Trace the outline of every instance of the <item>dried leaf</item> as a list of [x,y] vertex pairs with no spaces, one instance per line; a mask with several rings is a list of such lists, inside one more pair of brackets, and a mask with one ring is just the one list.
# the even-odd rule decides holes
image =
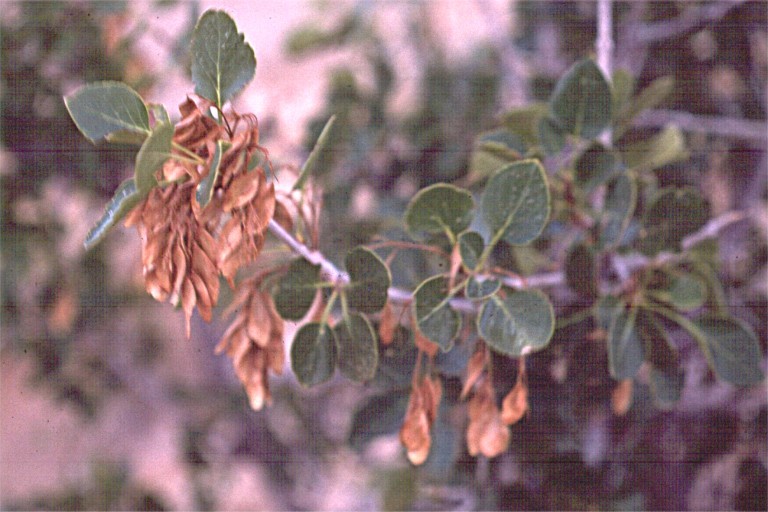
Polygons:
[[618,416],[624,416],[628,411],[632,404],[633,392],[633,379],[626,379],[619,382],[612,392],[611,401],[611,407],[614,414]]
[[459,399],[464,399],[472,389],[484,371],[486,362],[486,355],[484,346],[481,344],[478,349],[470,358],[467,365],[467,376]]
[[428,456],[431,443],[430,426],[427,413],[424,402],[423,390],[420,386],[415,386],[412,391],[404,421],[399,434],[401,442],[406,448],[408,457],[412,464],[419,465],[423,463]]
[[426,353],[430,358],[434,357],[437,353],[439,346],[424,336],[418,328],[419,327],[414,327],[413,331],[414,333],[414,342],[417,348],[422,351]]
[[519,379],[511,391],[507,394],[502,403],[501,420],[507,425],[512,425],[519,421],[525,414],[528,410],[529,406],[528,401],[528,390],[527,386],[523,380]]
[[387,301],[381,313],[378,331],[380,341],[382,345],[387,346],[392,343],[394,336],[395,329],[399,321],[395,316],[391,305],[389,301]]

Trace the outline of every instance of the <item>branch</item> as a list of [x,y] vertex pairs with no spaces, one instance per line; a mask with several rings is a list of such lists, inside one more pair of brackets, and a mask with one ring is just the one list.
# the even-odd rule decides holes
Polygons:
[[[335,283],[344,284],[349,282],[349,275],[339,269],[320,252],[309,248],[297,240],[274,220],[270,220],[268,227],[272,233],[295,252],[313,264],[321,266],[321,276]],[[622,276],[628,276],[631,272],[641,268],[669,263],[681,258],[679,254],[663,253],[653,258],[636,253],[624,256],[615,255],[612,259],[612,263]],[[730,211],[712,219],[698,231],[686,237],[682,242],[682,248],[688,249],[702,240],[715,237],[728,225],[748,217],[744,212]],[[501,281],[504,285],[513,289],[544,288],[556,287],[565,283],[565,276],[562,270],[523,277],[504,276]],[[409,304],[413,298],[412,292],[396,287],[389,287],[388,298],[392,303],[404,305]],[[451,306],[457,311],[472,313],[476,311],[475,303],[467,299],[456,298],[451,301]]]
[[636,41],[645,44],[677,37],[707,23],[719,20],[733,8],[743,3],[746,0],[732,0],[724,2],[716,2],[698,7],[690,7],[685,9],[681,15],[674,19],[650,23],[639,24],[634,28]]
[[[612,0],[598,0],[597,9],[597,38],[595,43],[597,56],[597,63],[605,76],[606,80],[611,81],[613,72],[612,67],[613,65],[612,60],[614,45],[612,34],[613,29],[612,10]],[[607,129],[602,133],[600,138],[602,143],[607,147],[611,147],[612,135],[611,130]]]
[[714,116],[706,116],[693,114],[686,112],[667,110],[649,110],[637,117],[634,122],[634,126],[645,127],[662,127],[668,124],[675,124],[685,131],[703,133],[708,133],[721,136],[739,138],[757,142],[764,145],[766,138],[766,123],[762,121],[754,121],[742,119]]

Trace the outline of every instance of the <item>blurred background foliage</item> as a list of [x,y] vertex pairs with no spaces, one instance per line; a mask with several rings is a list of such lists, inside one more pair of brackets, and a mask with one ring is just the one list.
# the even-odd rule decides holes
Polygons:
[[[83,253],[81,240],[116,186],[130,173],[133,152],[111,146],[90,146],[70,121],[60,97],[83,83],[104,79],[124,81],[144,94],[163,80],[165,70],[185,70],[189,33],[202,9],[196,2],[152,2],[142,18],[132,2],[4,2],[2,14],[2,141],[0,163],[2,210],[2,509],[527,509],[766,509],[766,386],[741,391],[712,379],[698,350],[679,340],[688,379],[681,402],[670,412],[653,408],[646,388],[637,385],[634,406],[625,417],[612,416],[608,403],[615,384],[608,374],[604,345],[588,338],[582,324],[557,330],[550,348],[528,359],[532,415],[513,427],[510,451],[493,460],[470,458],[463,444],[463,414],[454,411],[435,426],[435,452],[423,469],[407,466],[395,434],[403,416],[369,416],[406,399],[394,393],[386,404],[376,402],[376,384],[362,388],[339,379],[312,391],[301,390],[290,375],[273,382],[274,406],[258,414],[251,411],[227,361],[211,354],[226,325],[196,321],[191,342],[183,341],[180,315],[146,297],[140,280],[139,245],[133,232],[118,230],[92,252]],[[481,17],[483,37],[460,53],[445,35],[440,3],[320,2],[306,5],[307,23],[281,34],[288,67],[342,55],[322,71],[325,94],[306,128],[302,158],[308,153],[329,116],[336,114],[335,143],[318,167],[324,191],[322,250],[336,262],[354,245],[371,241],[377,233],[403,238],[398,219],[409,198],[420,188],[439,181],[471,182],[466,173],[477,134],[497,126],[506,111],[548,98],[555,82],[574,61],[594,52],[596,3],[509,1],[505,25],[479,0],[462,4]],[[691,158],[659,169],[658,183],[699,187],[717,214],[736,209],[745,215],[720,236],[721,277],[733,314],[753,326],[766,353],[767,300],[766,73],[768,58],[767,3],[738,2],[615,2],[615,65],[634,74],[637,91],[661,76],[674,76],[676,87],[664,103],[625,135],[628,142],[655,133],[675,111],[707,116],[721,129],[708,131],[700,122],[683,125]],[[514,268],[542,268],[538,252],[509,254]],[[160,41],[161,69],[146,64],[146,39]],[[172,35],[148,21],[172,16],[183,21]],[[408,266],[428,263],[402,258],[392,272],[408,285]],[[446,382],[446,395],[455,401],[460,389],[460,372]],[[563,313],[571,306],[554,290],[551,298]],[[494,375],[515,374],[499,359]],[[276,162],[299,164],[284,155],[271,155]],[[262,144],[274,142],[267,122]],[[404,356],[393,348],[382,357]],[[271,66],[257,52],[260,66]]]

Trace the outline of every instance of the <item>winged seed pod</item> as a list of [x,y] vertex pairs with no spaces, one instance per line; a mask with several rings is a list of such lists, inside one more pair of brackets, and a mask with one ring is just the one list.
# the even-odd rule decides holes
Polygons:
[[[183,117],[176,125],[173,140],[177,147],[173,150],[178,157],[168,160],[159,172],[169,185],[152,189],[144,200],[126,218],[126,226],[136,225],[142,240],[142,263],[146,289],[155,299],[182,306],[186,320],[186,336],[190,337],[190,318],[196,306],[203,320],[209,321],[219,296],[219,274],[223,275],[233,287],[238,268],[257,259],[264,244],[265,232],[275,209],[274,186],[267,182],[263,167],[247,168],[254,156],[266,155],[266,151],[258,145],[258,125],[255,117],[228,113],[227,126],[234,127],[229,132],[203,112],[212,105],[202,98],[199,105],[188,97],[179,107]],[[190,160],[189,155],[197,156],[202,164]],[[201,194],[201,188],[210,191],[209,195]]]

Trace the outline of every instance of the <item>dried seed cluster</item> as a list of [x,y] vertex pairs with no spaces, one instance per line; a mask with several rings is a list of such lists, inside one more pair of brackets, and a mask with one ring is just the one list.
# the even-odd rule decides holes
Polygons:
[[[227,114],[224,125],[219,123],[205,113],[211,111],[211,103],[203,99],[196,102],[189,98],[179,106],[183,118],[176,124],[173,137],[174,157],[168,160],[158,172],[159,181],[171,184],[153,188],[145,200],[130,213],[125,224],[137,226],[142,242],[142,263],[146,289],[158,301],[168,300],[176,306],[180,303],[186,318],[186,335],[190,336],[190,318],[196,305],[202,318],[209,322],[219,294],[219,275],[223,276],[233,285],[237,270],[243,265],[256,259],[263,247],[266,227],[275,210],[274,186],[266,181],[266,174],[262,165],[248,166],[254,161],[267,160],[266,151],[258,145],[258,124],[255,117]],[[198,202],[197,193],[203,181],[216,171],[212,197],[205,205]],[[217,142],[222,140],[228,143],[216,169],[212,169]]]

